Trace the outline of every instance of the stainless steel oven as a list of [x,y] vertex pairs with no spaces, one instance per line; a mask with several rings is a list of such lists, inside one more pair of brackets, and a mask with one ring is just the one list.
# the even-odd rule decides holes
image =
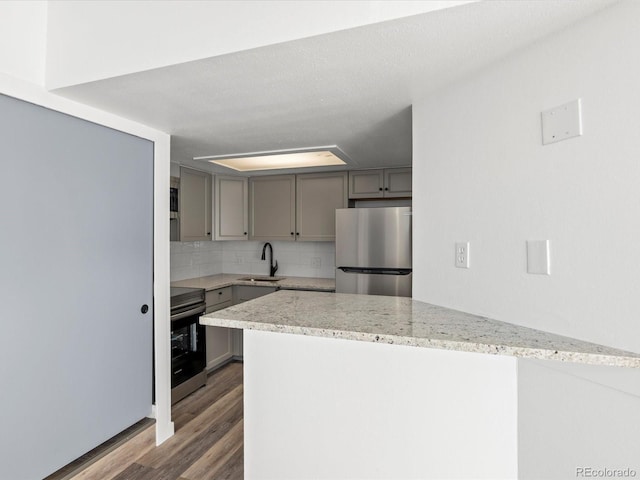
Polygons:
[[196,288],[171,287],[171,388],[172,404],[185,397],[197,389],[206,384],[206,354],[205,327],[199,324],[198,318],[205,313],[205,290]]

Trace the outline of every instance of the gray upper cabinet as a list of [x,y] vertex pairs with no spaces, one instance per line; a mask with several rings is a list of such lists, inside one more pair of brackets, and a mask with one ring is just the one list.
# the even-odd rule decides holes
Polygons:
[[224,176],[216,175],[215,180],[215,240],[247,240],[249,227],[249,208],[248,179],[244,177],[232,176]]
[[251,239],[265,241],[279,240],[284,241],[331,241],[335,239],[335,209],[348,207],[348,175],[345,171],[313,174],[254,177],[249,180],[250,198],[250,233]]
[[412,197],[412,168],[397,168],[395,169],[384,169],[384,197],[388,198],[407,197]]
[[180,167],[180,174],[179,206],[180,212],[180,239],[184,242],[211,240],[212,222],[212,214],[211,175],[207,173],[183,167]]
[[330,173],[305,174],[296,176],[296,241],[335,241],[335,210],[339,208],[346,208],[348,204],[348,172],[332,172]]
[[250,236],[251,240],[270,241],[293,241],[295,237],[295,200],[296,196],[295,175],[274,175],[276,176],[253,177],[249,179],[250,202],[251,207],[249,220],[250,226]]
[[391,198],[408,197],[412,197],[412,169],[409,167],[405,168],[378,169],[355,171],[349,172],[349,198],[354,199]]
[[371,170],[355,171],[349,172],[349,198],[355,199],[362,198],[382,198],[384,194],[383,183],[384,185],[384,171],[381,169],[377,170]]

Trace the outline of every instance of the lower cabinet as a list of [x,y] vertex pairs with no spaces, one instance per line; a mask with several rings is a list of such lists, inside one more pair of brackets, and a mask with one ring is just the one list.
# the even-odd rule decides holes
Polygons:
[[[233,303],[237,304],[269,294],[277,291],[277,287],[251,286],[247,286],[242,285],[233,287]],[[243,329],[232,329],[231,337],[233,358],[241,359],[243,356]]]
[[233,300],[234,304],[242,303],[246,301],[260,297],[277,291],[277,287],[261,286],[252,286],[238,285],[233,287]]
[[[216,327],[206,326],[206,369],[210,370],[214,369],[230,360],[233,356],[232,345],[232,336],[231,329],[223,327]],[[210,313],[233,305],[232,287],[225,287],[206,292],[206,313]]]
[[[233,359],[241,360],[243,356],[243,340],[242,329],[206,326],[206,358],[207,362],[206,369],[210,371]],[[274,287],[252,286],[232,286],[206,291],[206,314],[275,292],[278,288]]]

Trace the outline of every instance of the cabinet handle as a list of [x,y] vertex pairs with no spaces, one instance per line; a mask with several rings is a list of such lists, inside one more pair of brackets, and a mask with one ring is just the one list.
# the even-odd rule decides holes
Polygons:
[[301,234],[298,232],[296,232],[296,235],[298,236]]
[[289,233],[292,235],[294,235],[294,232]]
[[223,295],[221,294],[224,292],[220,291],[218,293],[219,295]]
[[384,190],[387,191],[390,189],[387,187],[386,186]]
[[379,190],[381,191],[384,189],[381,187],[379,187]]
[[244,235],[247,235],[247,232],[244,232]]
[[207,236],[209,236],[211,233],[212,232],[207,232]]

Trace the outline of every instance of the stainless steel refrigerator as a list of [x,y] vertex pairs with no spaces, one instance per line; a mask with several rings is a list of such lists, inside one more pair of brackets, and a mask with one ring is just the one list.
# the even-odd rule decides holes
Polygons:
[[383,208],[356,208],[336,210],[336,292],[411,297],[412,285],[411,207],[385,207]]

